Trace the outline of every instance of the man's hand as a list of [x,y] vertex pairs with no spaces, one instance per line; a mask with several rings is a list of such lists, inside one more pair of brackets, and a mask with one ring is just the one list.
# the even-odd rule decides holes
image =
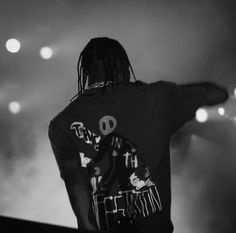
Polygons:
[[204,89],[205,89],[206,93],[206,105],[209,106],[216,105],[222,103],[223,103],[228,100],[229,96],[228,90],[225,87],[217,85],[217,84],[209,82],[201,82],[199,83],[183,85],[180,85],[184,87],[198,86]]

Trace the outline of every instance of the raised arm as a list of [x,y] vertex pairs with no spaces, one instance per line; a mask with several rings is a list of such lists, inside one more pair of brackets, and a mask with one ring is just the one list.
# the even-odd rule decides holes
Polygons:
[[177,85],[177,84],[169,82],[158,82],[160,83],[155,83],[152,87],[153,90],[155,90],[155,84],[157,88],[156,93],[159,93],[160,97],[159,97],[167,108],[167,112],[169,117],[171,128],[172,133],[179,129],[181,127],[187,122],[195,118],[195,114],[197,109],[204,106],[210,106],[220,104],[225,102],[229,97],[227,89],[222,86],[216,84],[211,82],[203,82]]
[[192,87],[197,86],[202,88],[205,89],[206,93],[206,105],[209,106],[216,105],[222,103],[224,103],[229,97],[229,95],[227,89],[224,87],[211,82],[201,82],[197,83],[184,85],[180,85],[184,87]]

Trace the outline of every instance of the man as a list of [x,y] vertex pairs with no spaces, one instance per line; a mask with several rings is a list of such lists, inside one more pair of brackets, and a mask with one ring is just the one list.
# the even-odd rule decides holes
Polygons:
[[118,41],[108,38],[94,38],[89,42],[80,55],[78,63],[78,94],[70,104],[51,121],[49,128],[49,137],[60,170],[60,174],[65,183],[71,205],[77,219],[79,229],[83,232],[107,231],[112,232],[169,233],[173,231],[173,227],[170,217],[171,198],[170,167],[170,138],[173,133],[195,116],[195,111],[201,106],[209,106],[225,102],[229,98],[226,89],[215,84],[207,82],[185,85],[177,85],[173,83],[160,81],[148,84],[139,81],[131,82],[130,78],[131,72],[135,80],[134,73],[125,50]]

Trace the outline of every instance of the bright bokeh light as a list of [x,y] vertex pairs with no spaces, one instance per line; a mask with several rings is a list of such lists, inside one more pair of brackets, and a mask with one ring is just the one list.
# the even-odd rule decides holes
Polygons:
[[207,121],[208,119],[208,115],[207,111],[203,108],[199,108],[196,112],[196,116],[195,117],[198,122],[202,123]]
[[232,119],[235,124],[236,122],[236,117],[233,117]]
[[8,107],[9,111],[13,114],[16,114],[20,112],[21,108],[21,106],[19,102],[13,101],[9,103]]
[[43,59],[50,59],[52,57],[53,53],[52,49],[49,47],[42,47],[40,50],[40,54]]
[[219,115],[223,116],[225,113],[225,109],[223,107],[219,107],[221,108],[218,108],[218,111]]
[[236,88],[234,88],[234,98],[236,98]]
[[20,42],[16,39],[12,38],[8,40],[7,39],[6,45],[6,49],[11,53],[17,53],[20,49],[21,46]]

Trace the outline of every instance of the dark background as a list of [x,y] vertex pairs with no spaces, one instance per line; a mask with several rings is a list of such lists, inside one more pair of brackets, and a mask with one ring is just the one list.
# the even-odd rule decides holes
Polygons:
[[[236,26],[235,1],[207,0],[132,0],[99,0],[1,0],[0,5],[0,147],[0,215],[11,216],[38,221],[76,227],[76,222],[69,203],[64,185],[59,176],[59,172],[47,138],[47,128],[50,120],[65,106],[76,92],[76,65],[79,54],[91,37],[106,36],[119,40],[126,50],[138,79],[148,82],[162,80],[182,83],[205,80],[213,81],[227,87],[231,94],[236,86]],[[190,122],[173,137],[171,150],[172,154],[172,188],[173,192],[172,215],[176,233],[234,233],[236,228],[236,168],[235,120],[236,112],[235,99],[231,98],[225,106],[227,116],[221,118],[217,113],[217,107],[209,109],[210,117],[206,123]],[[21,50],[15,54],[9,53],[4,46],[7,38],[17,38],[21,43]],[[51,46],[55,55],[49,60],[43,60],[39,54],[41,46]],[[21,104],[20,114],[11,114],[8,110],[8,103],[14,100]]]

